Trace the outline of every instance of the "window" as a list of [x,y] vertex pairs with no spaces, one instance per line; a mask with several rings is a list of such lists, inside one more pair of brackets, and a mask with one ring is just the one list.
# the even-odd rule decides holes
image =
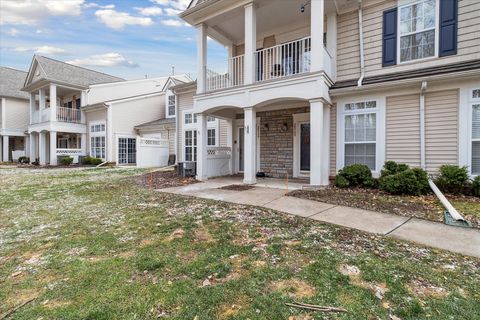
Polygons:
[[358,163],[367,165],[372,171],[376,171],[377,123],[377,106],[376,101],[367,101],[365,102],[349,103],[344,105],[344,166]]
[[98,158],[105,159],[105,136],[93,136],[95,137],[91,137],[90,151],[90,155],[93,157]]
[[81,99],[79,98],[75,100],[76,102],[76,108],[79,109],[80,109],[81,105]]
[[185,113],[184,116],[184,123],[187,124],[197,123],[197,114],[187,113]]
[[172,94],[167,96],[167,108],[168,116],[175,116],[176,104],[176,96]]
[[472,91],[471,98],[473,102],[471,105],[472,119],[472,149],[471,170],[472,175],[480,175],[480,89],[476,89]]
[[207,145],[210,146],[216,146],[216,129],[208,129],[207,132]]
[[425,0],[401,7],[399,11],[400,61],[402,62],[436,56],[435,55],[436,21],[436,0]]
[[92,133],[105,132],[105,124],[103,123],[100,123],[96,124],[92,124],[90,127],[90,132]]
[[197,131],[195,130],[186,130],[185,133],[185,161],[197,161]]
[[66,108],[72,108],[72,103],[74,102],[70,101],[65,103],[64,103],[63,107]]
[[119,138],[118,141],[118,160],[119,164],[135,164],[136,162],[136,139],[134,138]]
[[207,118],[207,122],[215,122],[216,120],[216,118],[211,116],[208,116]]

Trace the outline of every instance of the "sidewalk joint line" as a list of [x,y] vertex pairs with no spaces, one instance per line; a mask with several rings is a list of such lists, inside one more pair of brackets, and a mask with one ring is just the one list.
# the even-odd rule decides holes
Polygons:
[[386,236],[387,236],[401,227],[407,223],[411,220],[413,219],[413,217],[409,217],[408,219],[388,232],[383,235]]
[[334,208],[338,207],[338,205],[333,205],[333,206],[326,209],[324,209],[311,215],[306,217],[307,218],[309,218],[318,214],[325,212]]
[[272,203],[272,202],[282,198],[283,197],[285,196],[283,195],[279,197],[265,203],[260,205],[260,206],[264,207],[269,204]]

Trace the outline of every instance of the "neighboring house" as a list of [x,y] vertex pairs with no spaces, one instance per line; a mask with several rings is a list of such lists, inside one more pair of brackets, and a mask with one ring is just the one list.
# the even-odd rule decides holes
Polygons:
[[[441,164],[466,165],[472,175],[480,174],[480,21],[480,2],[467,0],[338,0],[286,1],[260,0],[240,1],[218,0],[193,0],[180,17],[198,29],[197,55],[198,78],[196,86],[177,87],[179,110],[188,106],[196,119],[195,132],[191,134],[184,126],[178,126],[180,160],[197,160],[197,178],[202,180],[225,173],[215,169],[227,166],[229,173],[244,172],[244,183],[256,183],[256,172],[264,172],[269,176],[306,178],[313,185],[327,185],[330,177],[346,165],[357,163],[367,164],[377,176],[386,160],[392,160],[423,168],[433,174]],[[228,59],[223,70],[211,70],[207,63],[208,36],[228,48]],[[208,147],[208,117],[225,120],[226,126],[225,148]],[[188,115],[182,125],[191,121]]]
[[0,67],[0,97],[1,101],[0,110],[0,161],[6,162],[16,160],[21,156],[26,156],[26,146],[28,143],[28,137],[26,133],[29,120],[29,95],[21,91],[27,72],[4,67]]
[[69,64],[42,56],[34,55],[32,62],[22,90],[28,93],[30,97],[30,123],[28,127],[28,132],[30,136],[30,156],[31,160],[37,159],[41,165],[57,165],[58,156],[73,156],[76,163],[79,156],[86,156],[87,130],[85,112],[80,109],[86,104],[87,92],[91,85],[106,83],[125,81],[124,79]]
[[87,105],[81,108],[86,112],[87,131],[90,138],[87,143],[87,152],[92,156],[122,165],[136,165],[140,167],[154,167],[167,165],[169,156],[175,155],[175,133],[176,105],[175,96],[169,91],[169,87],[173,85],[191,81],[187,75],[177,75],[177,76],[128,81],[90,86],[87,97]]

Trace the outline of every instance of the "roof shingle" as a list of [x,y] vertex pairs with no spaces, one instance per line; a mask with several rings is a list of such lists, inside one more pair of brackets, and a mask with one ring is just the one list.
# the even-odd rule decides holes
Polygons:
[[21,91],[27,75],[27,72],[6,67],[0,67],[0,96],[6,97],[10,97],[24,99],[29,99],[29,93]]

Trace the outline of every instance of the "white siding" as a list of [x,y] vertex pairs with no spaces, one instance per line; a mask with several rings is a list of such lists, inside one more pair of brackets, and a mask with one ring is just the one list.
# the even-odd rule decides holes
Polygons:
[[6,110],[5,109],[6,130],[19,130],[23,131],[27,130],[29,124],[30,118],[30,112],[29,101],[20,99],[10,98],[5,98],[6,102],[5,104]]

